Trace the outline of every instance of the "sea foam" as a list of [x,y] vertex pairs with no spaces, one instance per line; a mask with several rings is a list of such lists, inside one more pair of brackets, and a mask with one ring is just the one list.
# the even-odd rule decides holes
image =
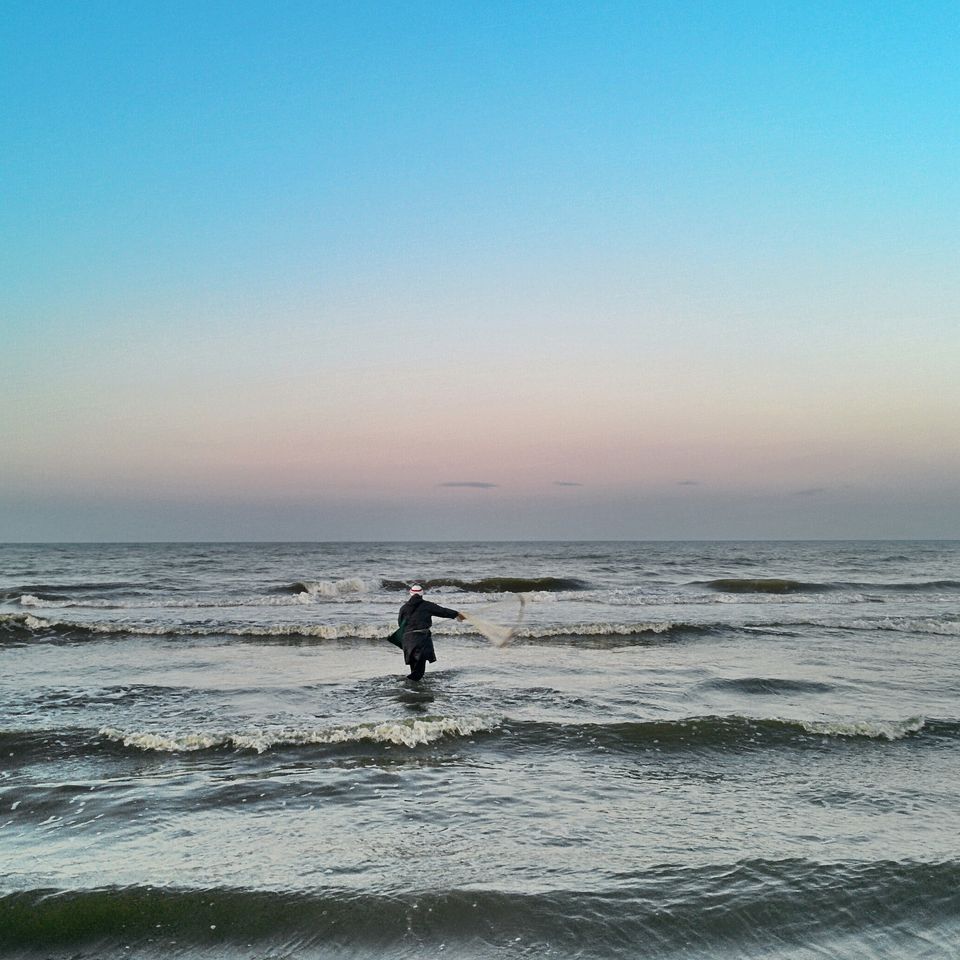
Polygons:
[[925,719],[921,717],[914,717],[899,721],[786,721],[792,723],[797,723],[807,732],[826,736],[845,737],[857,737],[890,740],[899,740],[922,730],[925,725]]
[[428,744],[446,737],[461,737],[495,729],[499,721],[479,717],[399,720],[315,729],[292,727],[255,729],[244,731],[200,731],[179,733],[146,731],[124,731],[109,727],[100,728],[99,735],[111,741],[146,751],[157,752],[190,752],[218,748],[255,751],[261,753],[280,747],[350,743],[364,741],[413,747]]

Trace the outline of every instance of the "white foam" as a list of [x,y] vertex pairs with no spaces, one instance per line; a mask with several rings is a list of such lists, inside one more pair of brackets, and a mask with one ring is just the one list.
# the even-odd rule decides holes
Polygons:
[[262,596],[230,598],[221,600],[205,600],[201,597],[168,597],[162,600],[135,599],[129,600],[109,600],[98,598],[59,600],[49,600],[26,593],[18,599],[21,607],[40,607],[52,610],[67,607],[114,610],[187,609],[221,609],[233,607],[283,607],[302,606],[316,603],[318,599],[336,599],[357,602],[362,600],[361,594],[370,592],[379,581],[365,581],[358,577],[349,580],[329,581],[302,584],[308,590],[281,596]]
[[655,621],[624,623],[615,623],[603,622],[531,627],[517,630],[515,636],[528,639],[542,639],[560,636],[626,636],[646,633],[661,634],[669,632],[677,626],[676,622],[668,621]]
[[925,725],[925,720],[919,716],[901,721],[798,721],[807,732],[831,736],[852,737],[866,737],[875,739],[898,740],[921,730]]
[[0,615],[0,623],[7,622],[17,624],[31,630],[36,630],[46,628],[50,626],[50,622],[44,619],[30,614],[4,613]]
[[93,599],[50,600],[27,594],[19,598],[20,606],[51,609],[75,608],[86,609],[131,610],[172,609],[227,609],[241,607],[282,606],[295,606],[311,602],[308,594],[301,594],[279,597],[270,596],[222,600],[182,599],[169,598],[161,600],[150,600],[142,599],[125,601],[119,600]]
[[[333,598],[352,594],[373,592],[380,588],[380,581],[366,579],[359,577],[354,577],[333,581],[326,580],[316,581],[301,581],[302,585],[305,589],[305,594],[310,597],[318,597]],[[303,591],[300,595],[304,595]]]
[[256,627],[233,629],[228,627],[212,628],[204,631],[205,635],[214,634],[223,634],[250,637],[267,637],[298,636],[328,640],[345,639],[369,639],[373,640],[384,639],[394,632],[394,628],[365,624],[284,624],[267,627]]
[[24,594],[19,599],[19,605],[26,607],[37,607],[58,608],[72,605],[72,601],[66,601],[44,600],[31,594]]
[[98,734],[116,742],[121,742],[125,746],[137,747],[142,750],[165,752],[187,752],[211,748],[228,742],[228,738],[221,734],[203,733],[174,735],[140,732],[127,733],[113,728],[101,728]]
[[886,618],[874,620],[855,620],[849,625],[859,629],[873,629],[887,631],[952,636],[960,636],[960,620],[945,620],[937,618]]
[[1,614],[0,620],[11,620],[31,630],[60,629],[107,635],[126,634],[153,636],[184,636],[188,637],[207,636],[275,637],[296,636],[328,640],[345,639],[384,639],[394,631],[392,627],[367,624],[282,624],[260,627],[236,627],[227,623],[216,625],[181,623],[177,624],[147,624],[122,620],[114,621],[69,621],[48,617],[44,618],[29,614]]
[[[871,603],[875,602],[872,598],[860,593],[842,593],[832,594],[814,593],[789,593],[783,594],[761,593],[744,593],[720,594],[703,598],[706,603],[715,603],[733,605],[780,606],[844,606],[856,603]],[[681,597],[680,601],[686,604],[698,602],[688,597]]]
[[101,736],[129,747],[156,752],[189,752],[219,747],[254,750],[260,754],[274,747],[330,744],[367,741],[413,747],[430,743],[447,736],[469,736],[475,733],[495,729],[498,721],[477,717],[395,721],[320,729],[298,728],[272,728],[233,732],[209,732],[172,733],[141,731],[127,732],[107,727],[98,730]]
[[[395,631],[391,624],[350,623],[325,624],[305,623],[286,623],[258,626],[241,626],[226,622],[219,624],[182,622],[166,624],[121,620],[74,621],[24,614],[0,614],[0,620],[11,620],[31,630],[58,629],[106,635],[129,634],[148,636],[190,637],[231,636],[257,638],[299,637],[322,640],[383,640]],[[593,637],[667,633],[679,625],[672,620],[621,623],[599,622],[520,627],[524,608],[521,602],[519,617],[514,625],[507,627],[465,611],[468,627],[437,625],[441,633],[464,635],[480,635],[501,646],[516,638],[532,640],[572,636]]]

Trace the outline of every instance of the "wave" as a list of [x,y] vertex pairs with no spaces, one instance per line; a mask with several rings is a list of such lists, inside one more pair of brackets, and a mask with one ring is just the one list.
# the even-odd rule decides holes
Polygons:
[[812,582],[783,578],[721,578],[707,581],[695,581],[693,585],[702,586],[723,593],[799,594],[822,593],[838,591],[899,592],[947,592],[960,590],[960,581],[946,579],[925,581],[886,582],[837,581],[828,583]]
[[826,592],[837,588],[835,585],[778,578],[722,578],[708,581],[697,581],[694,585],[705,586],[712,590],[729,593],[767,593],[771,594],[810,593]]
[[16,598],[20,606],[30,608],[66,608],[70,607],[87,608],[118,609],[130,605],[100,598],[90,599],[76,599],[51,595],[39,596],[32,594],[24,594]]
[[[828,618],[804,620],[762,621],[743,623],[743,630],[753,633],[762,632],[779,633],[785,631],[827,630],[865,632],[873,631],[950,636],[960,636],[960,615],[950,615],[936,617],[863,617],[847,620],[841,620]],[[797,636],[802,634],[792,633]]]
[[242,732],[201,732],[180,734],[144,731],[123,731],[112,728],[101,728],[97,734],[109,741],[150,752],[173,753],[216,749],[247,750],[263,753],[269,750],[290,747],[360,743],[366,742],[414,747],[425,745],[447,738],[467,737],[496,728],[497,721],[478,717],[443,718],[410,719],[316,729],[290,727],[258,729]]
[[[522,593],[580,591],[589,589],[590,584],[580,579],[553,577],[534,578],[508,577],[489,577],[476,580],[466,580],[448,577],[420,580],[425,590],[445,588],[454,588],[463,592],[488,594],[497,593]],[[385,589],[396,590],[406,590],[410,584],[404,581],[386,580],[381,582]]]
[[398,745],[410,749],[471,738],[497,729],[501,721],[477,716],[408,718],[389,721],[314,727],[279,726],[253,727],[240,730],[208,729],[181,730],[100,728],[92,729],[80,727],[0,731],[0,748],[9,767],[36,762],[59,762],[77,757],[111,753],[122,755],[131,751],[150,754],[192,754],[204,752],[219,752],[261,754],[282,750],[316,747],[342,748],[361,747],[391,748]]
[[[298,642],[344,640],[385,640],[395,629],[392,623],[376,624],[349,623],[331,624],[275,624],[267,626],[240,626],[227,624],[189,623],[141,623],[120,620],[77,622],[24,613],[20,614],[0,614],[0,643],[25,643],[33,641],[88,641],[97,637],[146,636],[169,637],[234,637],[242,639]],[[739,632],[739,628],[718,624],[700,624],[670,621],[642,621],[622,623],[602,622],[530,626],[516,630],[511,636],[513,643],[569,643],[592,647],[617,646],[632,643],[655,643],[678,638]],[[439,625],[439,633],[446,636],[479,637],[485,635],[477,628]]]
[[799,693],[821,693],[833,691],[834,687],[826,683],[795,679],[750,677],[746,678],[713,679],[700,684],[702,688],[754,695],[769,695]]
[[821,746],[829,742],[901,741],[925,736],[936,739],[960,739],[960,722],[949,720],[931,721],[921,717],[913,717],[902,720],[802,720],[783,718],[763,718],[729,715],[600,724],[546,724],[533,722],[509,725],[513,734],[528,743],[567,749],[579,746],[604,749],[673,751],[694,750],[751,750],[764,748]]
[[377,579],[354,577],[340,580],[298,580],[279,588],[280,592],[296,594],[306,594],[312,597],[338,597],[348,594],[373,592],[379,590],[393,592],[406,591],[413,582],[420,582],[425,590],[451,588],[470,593],[513,593],[578,591],[588,589],[590,585],[580,579],[552,577],[526,578],[516,577],[492,577],[470,580],[448,577],[413,580]]
[[960,618],[952,617],[887,617],[883,618],[865,618],[832,625],[837,630],[873,630],[889,632],[937,635],[942,636],[960,636]]
[[56,631],[56,626],[49,621],[29,614],[16,614],[0,613],[0,644],[9,644],[26,643],[34,640],[50,638]]
[[379,590],[382,582],[378,579],[353,577],[336,580],[299,580],[282,587],[278,588],[280,592],[298,595],[304,595],[314,598],[336,598],[356,594],[363,594]]
[[95,731],[82,728],[61,728],[50,729],[0,730],[0,745],[5,765],[10,768],[34,762],[57,762],[98,752],[98,745]]
[[339,624],[281,624],[261,627],[180,623],[172,624],[105,621],[76,622],[26,614],[0,614],[0,643],[25,643],[33,641],[64,642],[131,636],[186,638],[217,637],[238,637],[242,639],[282,640],[383,640],[396,629],[391,625]]
[[634,645],[655,645],[683,639],[707,636],[720,637],[729,634],[742,632],[736,627],[719,624],[708,624],[666,620],[618,623],[602,622],[534,626],[516,629],[510,642],[515,645],[532,644],[568,644],[591,648],[604,648]]
[[28,584],[0,589],[0,601],[15,601],[24,595],[32,595],[46,600],[61,601],[68,601],[78,595],[102,592],[134,591],[139,592],[144,589],[143,584],[128,582],[88,582],[72,584]]
[[269,726],[232,729],[198,726],[192,729],[149,728],[121,729],[116,727],[39,729],[0,732],[0,748],[10,765],[35,761],[51,762],[84,755],[133,751],[151,754],[190,754],[208,751],[261,754],[275,751],[314,748],[377,750],[399,746],[411,749],[467,742],[494,744],[496,750],[518,749],[534,753],[542,751],[601,751],[669,753],[823,748],[828,746],[905,743],[931,744],[960,741],[960,720],[915,717],[899,720],[851,719],[807,720],[730,715],[611,723],[567,723],[517,720],[505,717],[477,716],[409,718],[327,726]]
[[927,949],[943,947],[937,956],[949,956],[960,915],[960,864],[956,860],[832,862],[796,859],[757,859],[693,866],[651,864],[594,890],[512,889],[506,877],[504,888],[444,888],[440,877],[429,888],[379,892],[331,887],[305,891],[236,888],[104,887],[83,890],[29,889],[0,895],[0,925],[6,946],[34,951],[75,950],[96,946],[99,956],[131,956],[129,951],[199,955],[228,948],[272,948],[282,943],[285,956],[357,955],[405,958],[448,947],[451,955],[486,956],[544,955],[634,957],[640,944],[645,955],[772,956],[790,944],[833,957],[832,942],[842,937],[869,936],[874,956],[898,956],[897,947],[913,948],[919,936]]
[[[636,645],[655,645],[685,640],[721,639],[745,635],[800,636],[808,630],[872,631],[939,636],[960,636],[960,617],[951,615],[942,617],[904,617],[860,618],[849,621],[825,619],[733,623],[662,620],[581,622],[566,624],[532,624],[512,630],[511,641],[514,645],[578,645],[585,648],[600,649]],[[222,622],[146,622],[122,619],[77,621],[30,613],[0,613],[0,645],[39,642],[86,642],[127,637],[198,638],[234,638],[239,641],[305,644],[333,641],[383,641],[396,629],[389,619],[379,623],[279,623],[264,625]],[[438,624],[435,632],[445,638],[476,638],[486,636],[478,626],[471,624],[462,625]]]
[[358,592],[352,596],[349,590],[338,593],[332,589],[325,592],[321,588],[314,592],[285,593],[281,596],[274,595],[217,599],[188,598],[140,599],[127,600],[98,598],[49,599],[28,594],[18,597],[19,606],[26,608],[44,610],[73,608],[84,609],[129,610],[169,609],[173,610],[208,609],[218,610],[251,607],[272,607],[283,606],[296,607],[313,603],[319,598],[335,598],[343,600],[362,600],[362,595]]
[[944,580],[920,581],[912,581],[896,583],[855,583],[848,586],[866,589],[885,591],[908,592],[921,592],[954,591],[960,590],[960,580]]

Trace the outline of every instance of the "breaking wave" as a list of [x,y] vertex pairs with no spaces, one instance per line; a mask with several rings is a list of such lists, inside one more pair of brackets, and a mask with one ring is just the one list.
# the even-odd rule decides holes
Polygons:
[[19,605],[26,608],[44,610],[74,608],[83,609],[136,610],[164,609],[179,610],[202,609],[226,609],[252,607],[298,606],[311,603],[322,597],[335,597],[339,599],[360,599],[359,593],[352,596],[347,592],[337,594],[332,592],[328,594],[302,592],[277,595],[208,600],[200,598],[181,598],[118,600],[99,598],[54,600],[27,594],[19,597]]
[[383,589],[390,592],[406,591],[412,583],[418,582],[427,590],[451,588],[465,592],[489,594],[494,593],[558,592],[587,590],[590,586],[584,581],[573,578],[546,577],[534,578],[508,577],[491,577],[474,580],[446,577],[403,580],[353,577],[339,580],[297,580],[279,589],[283,592],[321,597],[337,597],[355,593],[367,593]]
[[[629,645],[654,645],[684,640],[721,639],[745,635],[800,636],[811,630],[899,633],[954,637],[960,636],[960,616],[949,615],[942,617],[902,617],[862,618],[846,621],[832,619],[751,621],[743,623],[701,622],[665,620],[607,621],[497,626],[516,645],[578,645],[596,649]],[[325,623],[291,622],[260,625],[243,622],[134,620],[130,619],[75,621],[38,613],[0,613],[0,645],[39,642],[87,642],[127,637],[190,638],[234,638],[241,642],[310,643],[332,641],[382,641],[395,630],[391,617],[375,623],[351,622]],[[434,625],[439,636],[491,639],[491,623],[469,616],[465,626],[444,621]]]
[[359,577],[352,577],[336,580],[299,580],[280,588],[280,592],[291,593],[297,595],[305,594],[310,597],[319,598],[337,598],[354,594],[363,594],[379,590],[382,582],[378,579],[367,579]]
[[[489,577],[476,580],[466,580],[448,577],[418,580],[426,590],[445,588],[453,588],[465,592],[488,594],[499,593],[523,593],[580,591],[589,589],[590,585],[585,581],[574,578],[546,577],[534,578],[508,577]],[[382,582],[384,589],[396,590],[407,589],[410,583],[403,581],[387,580]]]
[[250,750],[260,753],[276,748],[370,742],[411,747],[429,744],[444,738],[468,737],[477,733],[494,729],[496,721],[479,717],[410,719],[316,729],[288,727],[259,729],[241,732],[215,732],[169,733],[145,731],[123,731],[112,728],[100,728],[99,735],[110,741],[145,751],[171,753],[217,749]]
[[854,630],[874,630],[904,633],[915,633],[944,636],[960,636],[960,618],[938,617],[890,617],[886,618],[864,619],[853,620],[847,623],[837,624],[837,629]]
[[[328,624],[276,624],[265,626],[193,623],[143,623],[128,621],[94,621],[82,623],[25,613],[21,614],[0,614],[0,641],[25,643],[33,641],[64,642],[123,636],[192,637],[236,637],[241,639],[285,641],[384,640],[395,630],[393,623],[375,624],[350,623]],[[643,621],[627,623],[589,623],[529,626],[510,631],[512,643],[581,643],[588,646],[619,645],[632,642],[655,644],[658,640],[737,632],[735,627],[665,621]],[[469,637],[486,636],[481,629],[440,624],[439,633]]]
[[121,621],[101,621],[81,623],[27,614],[0,614],[0,642],[61,641],[79,641],[95,639],[99,637],[145,636],[168,637],[233,637],[269,640],[299,639],[304,640],[384,640],[395,628],[390,625],[346,624],[279,624],[267,626],[234,626],[227,624],[198,624],[184,623],[168,624]]
[[742,628],[751,632],[778,632],[782,631],[833,630],[845,632],[887,632],[941,636],[960,636],[960,615],[950,614],[944,616],[932,617],[863,617],[847,620],[827,616],[821,619],[761,621],[745,623]]
[[721,637],[726,634],[741,632],[737,628],[719,624],[701,624],[666,620],[619,623],[604,622],[535,626],[517,629],[512,636],[512,644],[567,644],[593,648],[599,648],[635,645],[654,645],[682,639],[709,636]]
[[290,725],[229,729],[210,727],[191,729],[123,729],[107,726],[97,729],[80,729],[0,731],[0,746],[11,764],[28,760],[56,761],[103,751],[132,750],[156,754],[222,751],[262,754],[272,751],[316,747],[352,749],[400,746],[411,749],[450,742],[472,741],[481,734],[495,738],[497,750],[595,753],[599,751],[677,753],[687,752],[735,752],[774,749],[822,749],[827,746],[955,741],[960,739],[960,721],[917,717],[895,720],[841,718],[814,720],[729,715],[610,723],[565,723],[479,716],[409,718],[322,727]]

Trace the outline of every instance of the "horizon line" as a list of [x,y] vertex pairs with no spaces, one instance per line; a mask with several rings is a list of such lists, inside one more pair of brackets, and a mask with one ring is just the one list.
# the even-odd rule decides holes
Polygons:
[[316,540],[264,539],[241,540],[221,539],[195,540],[191,539],[151,540],[72,540],[0,541],[0,547],[51,546],[202,545],[325,545],[366,544],[470,544],[511,543],[751,543],[960,543],[960,537],[857,537],[835,538],[726,537],[704,538],[689,537],[673,538],[532,538],[494,538],[484,539],[464,538],[421,540],[396,540],[371,538]]

